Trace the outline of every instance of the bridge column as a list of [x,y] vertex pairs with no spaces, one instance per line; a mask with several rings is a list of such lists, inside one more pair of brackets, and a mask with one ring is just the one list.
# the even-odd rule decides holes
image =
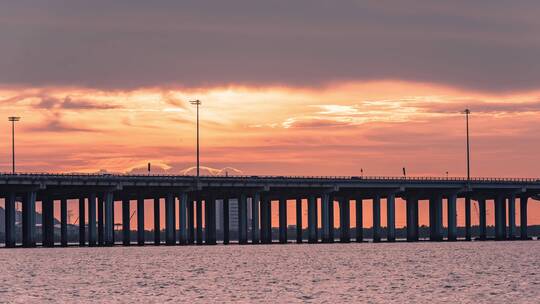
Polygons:
[[238,199],[239,225],[239,244],[247,244],[248,239],[247,228],[248,224],[247,223],[247,197],[245,194],[241,194],[239,201]]
[[67,229],[68,223],[67,199],[63,198],[62,198],[60,202],[61,215],[60,218],[61,225],[60,232],[60,240],[61,246],[66,247],[68,244],[68,233]]
[[341,197],[339,201],[340,219],[340,242],[343,243],[349,243],[350,241],[350,202],[348,198],[346,197]]
[[160,212],[160,197],[158,196],[154,198],[153,210],[154,216],[154,244],[156,245],[160,245],[161,241],[161,233]]
[[229,206],[229,198],[224,198],[223,201],[223,244],[229,244],[230,240],[230,235]]
[[98,245],[103,246],[104,244],[104,198],[102,197],[98,197],[97,200],[97,214],[98,212],[97,219],[97,233]]
[[468,241],[472,240],[471,239],[471,200],[469,196],[468,195],[465,199],[465,239]]
[[414,230],[414,235],[415,241],[419,241],[419,203],[418,199],[416,199],[413,205],[413,212],[414,218],[413,216],[414,222],[413,228]]
[[430,214],[430,241],[441,241],[443,237],[442,236],[442,195],[436,195],[430,199],[430,204],[429,208]]
[[187,222],[188,226],[187,230],[188,234],[188,244],[194,244],[195,240],[195,217],[194,212],[195,210],[193,197],[189,196],[188,195],[187,210],[188,214],[187,215]]
[[144,223],[145,221],[144,198],[142,197],[138,197],[137,202],[137,243],[140,247],[141,246],[145,244],[145,227]]
[[36,231],[36,214],[35,210],[36,194],[35,190],[30,192],[26,193],[24,202],[22,206],[22,210],[23,216],[22,220],[23,228],[23,246],[28,248],[36,246],[35,229]]
[[418,199],[411,197],[407,197],[406,201],[406,205],[407,227],[407,241],[409,242],[413,242],[418,240],[417,230],[415,227],[417,223],[416,216],[417,215],[416,210],[418,210],[414,207],[418,206]]
[[478,199],[479,211],[479,224],[480,234],[479,236],[480,240],[486,240],[487,238],[487,234],[486,213],[486,200],[484,199]]
[[363,203],[361,198],[356,198],[355,202],[356,206],[356,242],[363,242]]
[[45,247],[54,247],[54,202],[52,198],[46,198],[42,200],[42,245]]
[[334,234],[335,230],[334,225],[334,204],[335,206],[334,196],[332,195],[330,195],[328,211],[329,215],[328,213],[329,220],[328,218],[329,232],[329,241],[330,243],[334,243],[335,239]]
[[[179,209],[180,209],[178,213],[179,217],[179,242],[182,246],[183,245],[187,244],[188,238],[187,212],[188,199],[188,195],[184,193],[182,193],[179,197]],[[173,196],[173,203],[175,200],[174,196],[172,193],[169,195]],[[174,236],[174,240],[173,243],[176,243],[176,239]],[[173,223],[175,222],[173,219]]]
[[123,236],[122,241],[124,246],[129,246],[131,243],[130,219],[131,216],[130,211],[130,201],[127,197],[122,200],[122,230]]
[[326,193],[322,195],[321,205],[322,221],[322,243],[326,243],[330,242],[330,232],[329,217],[330,195]]
[[395,195],[390,193],[387,197],[387,241],[390,242],[394,242],[395,240]]
[[503,212],[504,199],[501,195],[497,195],[497,196],[494,202],[495,210],[495,238],[496,240],[500,240],[504,239],[503,235],[504,231],[503,220],[504,217]]
[[516,195],[512,194],[508,197],[508,222],[509,226],[508,233],[508,238],[512,240],[513,239],[514,239],[516,234],[515,233],[516,228],[515,221],[515,196]]
[[318,243],[317,228],[318,223],[317,218],[317,200],[315,196],[309,196],[308,201],[308,232],[309,234],[308,239],[308,243]]
[[216,227],[215,202],[215,198],[211,197],[207,197],[205,200],[205,244],[210,245],[216,245]]
[[527,224],[527,207],[528,197],[524,195],[520,197],[520,237],[523,241],[528,239]]
[[296,241],[297,243],[301,243],[303,242],[302,231],[303,233],[302,213],[302,199],[297,197],[296,202]]
[[448,209],[448,241],[456,241],[457,239],[457,217],[456,202],[457,198],[456,194],[452,194],[447,197]]
[[283,197],[279,199],[279,242],[283,244],[288,242],[287,241],[287,199]]
[[112,192],[106,192],[104,200],[104,243],[106,246],[110,246],[114,245],[114,212],[113,207],[114,201],[114,197]]
[[166,245],[172,246],[176,244],[176,238],[175,234],[176,230],[175,225],[176,221],[175,220],[175,195],[169,191],[165,199],[165,239]]
[[79,220],[78,218],[79,226],[79,246],[85,246],[86,244],[85,217],[85,198],[79,198]]
[[260,230],[259,225],[260,195],[259,193],[255,193],[252,198],[252,209],[251,207],[252,215],[252,243],[257,244],[260,242]]
[[203,243],[203,236],[202,209],[203,211],[202,204],[202,200],[199,195],[196,201],[196,244],[198,245],[202,245]]
[[503,196],[502,201],[502,212],[501,216],[503,239],[507,240],[507,201]]
[[268,201],[266,197],[262,195],[261,200],[261,243],[265,244],[268,243],[267,238],[268,240],[267,231],[268,233],[267,214],[267,207]]
[[11,191],[5,199],[5,234],[6,232],[5,241],[6,247],[11,248],[15,247],[16,243],[15,232],[16,207],[15,209],[16,197],[16,193]]
[[96,244],[96,194],[92,192],[89,196],[88,203],[88,242],[89,246],[95,246]]
[[380,221],[381,217],[380,204],[380,197],[381,196],[377,195],[373,198],[373,228],[372,226],[373,234],[373,242],[380,242],[381,238],[380,233],[381,226]]

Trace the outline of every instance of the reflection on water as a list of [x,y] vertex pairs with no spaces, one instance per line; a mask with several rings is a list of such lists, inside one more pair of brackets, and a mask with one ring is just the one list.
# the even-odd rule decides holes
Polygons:
[[489,302],[538,303],[540,299],[540,241],[510,242],[355,244],[284,245],[189,247],[144,247],[29,249],[0,250],[0,263],[2,271],[0,275],[0,302],[127,302],[178,302],[182,300],[200,302],[325,302],[426,302],[434,298],[439,302]]

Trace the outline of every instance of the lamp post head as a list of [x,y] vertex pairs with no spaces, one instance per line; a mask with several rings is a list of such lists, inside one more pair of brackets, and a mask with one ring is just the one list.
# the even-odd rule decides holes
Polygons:
[[195,101],[190,101],[189,100],[190,104],[195,105],[201,105],[201,101],[199,100],[193,100]]
[[466,114],[467,114],[467,115],[471,113],[470,109],[466,108],[468,109],[466,109],[461,113]]
[[20,121],[21,117],[11,116],[7,118],[9,119],[8,120],[12,122]]

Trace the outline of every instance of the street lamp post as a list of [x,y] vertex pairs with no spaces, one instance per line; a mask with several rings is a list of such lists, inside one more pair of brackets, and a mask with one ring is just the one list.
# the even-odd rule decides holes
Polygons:
[[20,117],[12,116],[10,117],[8,117],[8,119],[12,124],[12,173],[15,174],[15,122],[20,121]]
[[465,109],[463,113],[466,115],[466,135],[467,159],[467,181],[471,180],[470,179],[470,152],[469,133],[469,114],[471,113],[469,109]]
[[199,106],[201,105],[201,101],[199,100],[190,101],[190,102],[192,105],[196,105],[197,117],[197,153],[197,166],[196,170],[197,174],[197,178],[199,178],[200,174],[200,163],[199,140]]
[[[470,150],[469,127],[469,116],[471,112],[468,108],[463,111],[466,117],[466,137],[467,159],[467,183],[468,183],[467,187],[470,188]],[[471,240],[471,199],[468,194],[465,199],[465,237],[467,241]]]

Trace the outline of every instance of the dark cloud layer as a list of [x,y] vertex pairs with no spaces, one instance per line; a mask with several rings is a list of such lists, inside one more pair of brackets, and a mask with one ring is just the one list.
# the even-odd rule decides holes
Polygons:
[[103,88],[130,88],[142,86],[202,86],[238,83],[256,85],[280,84],[304,86],[314,86],[336,81],[393,79],[441,83],[480,90],[497,91],[521,90],[538,88],[540,77],[540,2],[534,0],[512,1],[446,1],[418,0],[389,2],[344,0],[254,1],[242,0],[220,1],[96,1],[9,1],[0,4],[0,39],[2,46],[0,61],[0,84],[92,86]]

